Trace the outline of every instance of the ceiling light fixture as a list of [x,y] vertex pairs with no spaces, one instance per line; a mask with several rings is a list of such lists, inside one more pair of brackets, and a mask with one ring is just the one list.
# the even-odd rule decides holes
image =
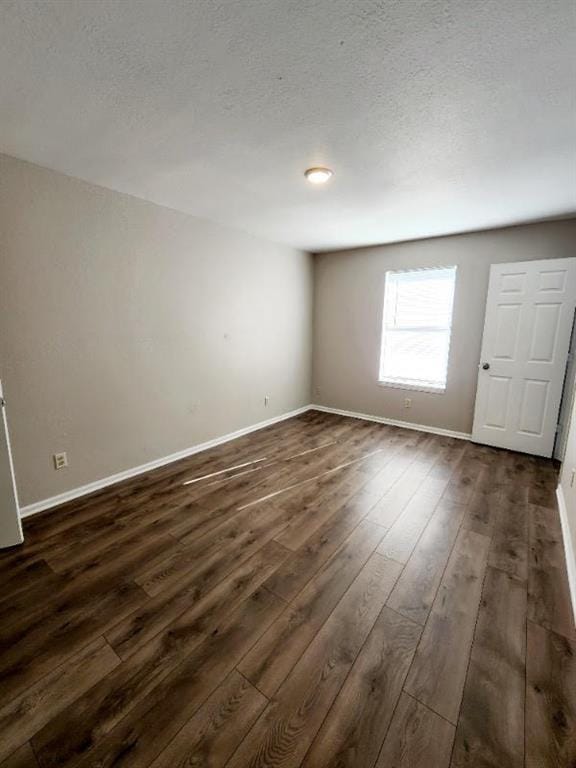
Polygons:
[[323,167],[313,167],[306,170],[304,174],[306,178],[311,184],[317,185],[326,184],[333,175],[333,171],[327,168]]

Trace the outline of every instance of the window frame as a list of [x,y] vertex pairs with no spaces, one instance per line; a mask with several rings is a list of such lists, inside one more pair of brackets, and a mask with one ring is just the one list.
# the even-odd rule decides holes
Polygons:
[[[377,382],[378,386],[411,391],[419,391],[434,394],[445,394],[448,384],[448,378],[450,367],[450,354],[451,350],[455,300],[458,269],[456,264],[450,265],[437,265],[433,266],[386,270],[384,277],[384,284],[382,294],[382,307],[379,358]],[[386,297],[389,275],[433,271],[438,270],[454,270],[454,287],[450,317],[450,323],[448,327],[440,326],[424,326],[402,329],[425,332],[449,331],[448,341],[446,376],[445,384],[437,386],[431,383],[412,381],[405,379],[382,378],[382,363],[386,330]]]

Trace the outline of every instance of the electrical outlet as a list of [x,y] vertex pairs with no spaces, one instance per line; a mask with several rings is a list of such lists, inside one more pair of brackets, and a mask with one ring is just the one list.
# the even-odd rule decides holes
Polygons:
[[412,399],[410,398],[405,398],[404,401],[404,408],[409,409],[407,408],[411,408],[412,404]]
[[270,398],[269,396],[265,396],[264,399],[264,405],[266,408],[269,404]]
[[68,465],[67,452],[58,453],[53,455],[54,466],[56,470],[59,470],[67,467]]

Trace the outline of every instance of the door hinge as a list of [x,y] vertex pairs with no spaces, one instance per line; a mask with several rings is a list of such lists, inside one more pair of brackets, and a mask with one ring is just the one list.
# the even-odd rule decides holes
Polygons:
[[556,426],[555,431],[556,434],[560,433],[562,430],[562,424],[558,423]]

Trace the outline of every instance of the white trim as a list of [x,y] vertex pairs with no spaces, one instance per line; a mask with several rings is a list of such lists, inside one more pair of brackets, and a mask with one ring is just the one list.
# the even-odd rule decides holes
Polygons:
[[131,478],[230,441],[314,409],[310,404],[295,410],[222,436],[191,447],[170,455],[101,479],[80,487],[72,489],[56,496],[50,497],[20,508],[20,516],[24,518],[92,493],[114,484]]
[[569,527],[567,509],[562,488],[559,484],[556,490],[557,499],[562,532],[568,580],[571,597],[574,624],[576,625],[576,554],[573,549],[571,533]]
[[310,409],[343,416],[376,422],[398,427],[444,436],[452,437],[458,439],[467,440],[471,440],[471,434],[430,426],[395,420],[384,417],[356,412],[349,411],[318,405],[312,405]]
[[378,386],[413,391],[417,391],[435,394],[445,394],[446,390],[446,386],[437,386],[422,384],[416,384],[395,380],[397,381],[381,379],[377,381]]

